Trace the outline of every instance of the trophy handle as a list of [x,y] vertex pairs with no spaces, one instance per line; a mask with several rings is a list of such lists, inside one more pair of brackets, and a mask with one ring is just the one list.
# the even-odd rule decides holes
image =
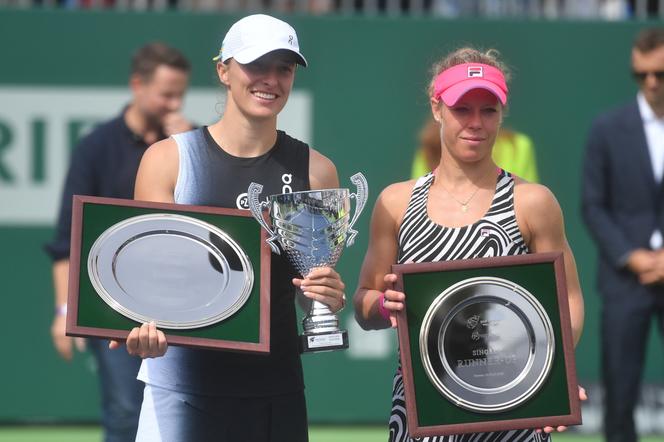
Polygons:
[[366,203],[368,196],[368,184],[364,175],[360,171],[351,177],[350,180],[357,187],[356,193],[353,193],[349,196],[356,199],[355,211],[349,225],[348,234],[346,245],[349,247],[353,245],[355,237],[358,233],[358,231],[352,228],[362,212]]
[[270,235],[270,236],[266,241],[274,253],[280,254],[280,250],[277,244],[278,237],[267,223],[263,217],[262,211],[269,203],[259,201],[259,195],[262,193],[263,185],[253,182],[249,186],[247,193],[249,208],[253,216]]

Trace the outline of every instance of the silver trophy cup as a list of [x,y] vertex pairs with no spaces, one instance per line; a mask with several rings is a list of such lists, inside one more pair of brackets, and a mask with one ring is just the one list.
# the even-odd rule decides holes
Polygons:
[[[315,267],[334,267],[346,245],[351,247],[358,232],[352,228],[362,212],[368,196],[368,187],[366,179],[363,174],[357,173],[350,178],[357,188],[356,193],[351,193],[345,188],[304,191],[272,195],[263,203],[259,199],[263,186],[252,182],[248,190],[249,207],[254,217],[270,235],[267,241],[273,251],[279,255],[283,249],[292,264],[301,275],[305,276]],[[347,330],[339,330],[339,320],[326,304],[312,300],[311,308],[303,321],[304,334],[300,337],[303,352],[323,351],[348,348]],[[272,223],[271,228],[263,217],[262,210],[268,208]],[[356,198],[355,211],[351,219],[350,198]]]

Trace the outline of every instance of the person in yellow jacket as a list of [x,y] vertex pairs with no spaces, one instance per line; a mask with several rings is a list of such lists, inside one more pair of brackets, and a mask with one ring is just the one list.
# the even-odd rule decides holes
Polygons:
[[[527,135],[507,129],[501,129],[495,141],[492,157],[498,166],[529,182],[538,182],[539,180],[533,143]],[[411,172],[411,178],[416,178],[424,175],[438,165],[441,152],[439,131],[441,126],[432,119],[422,127],[419,136],[420,146],[415,155]]]

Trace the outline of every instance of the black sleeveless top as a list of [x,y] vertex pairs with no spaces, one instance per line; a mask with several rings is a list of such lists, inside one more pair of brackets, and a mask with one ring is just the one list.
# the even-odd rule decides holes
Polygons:
[[[164,357],[144,361],[138,378],[149,384],[184,392],[207,395],[252,397],[274,395],[293,392],[304,389],[302,370],[299,353],[297,322],[295,310],[295,289],[290,279],[298,275],[284,255],[271,254],[271,300],[270,355],[256,355],[194,349],[171,346]],[[239,158],[231,155],[218,146],[205,127],[173,136],[178,145],[180,165],[174,197],[177,203],[248,209],[246,192],[252,181],[263,185],[262,199],[272,194],[309,190],[309,146],[278,130],[277,140],[273,148],[263,155],[252,158]]]

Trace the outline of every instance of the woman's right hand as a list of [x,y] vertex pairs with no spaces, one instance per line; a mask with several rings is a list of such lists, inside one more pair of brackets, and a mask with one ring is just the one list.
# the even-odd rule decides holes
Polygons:
[[[390,289],[385,289],[384,295],[383,308],[391,313],[389,317],[392,329],[397,327],[396,312],[404,310],[405,297],[405,293]],[[387,287],[392,287],[397,280],[397,275],[389,273],[391,274],[385,274],[384,281]]]
[[[125,345],[129,354],[143,358],[153,358],[162,356],[166,353],[168,345],[164,333],[156,328],[155,321],[148,323],[144,323],[142,326],[133,328],[126,339]],[[108,348],[115,349],[121,346],[120,342],[115,340],[111,340]]]

